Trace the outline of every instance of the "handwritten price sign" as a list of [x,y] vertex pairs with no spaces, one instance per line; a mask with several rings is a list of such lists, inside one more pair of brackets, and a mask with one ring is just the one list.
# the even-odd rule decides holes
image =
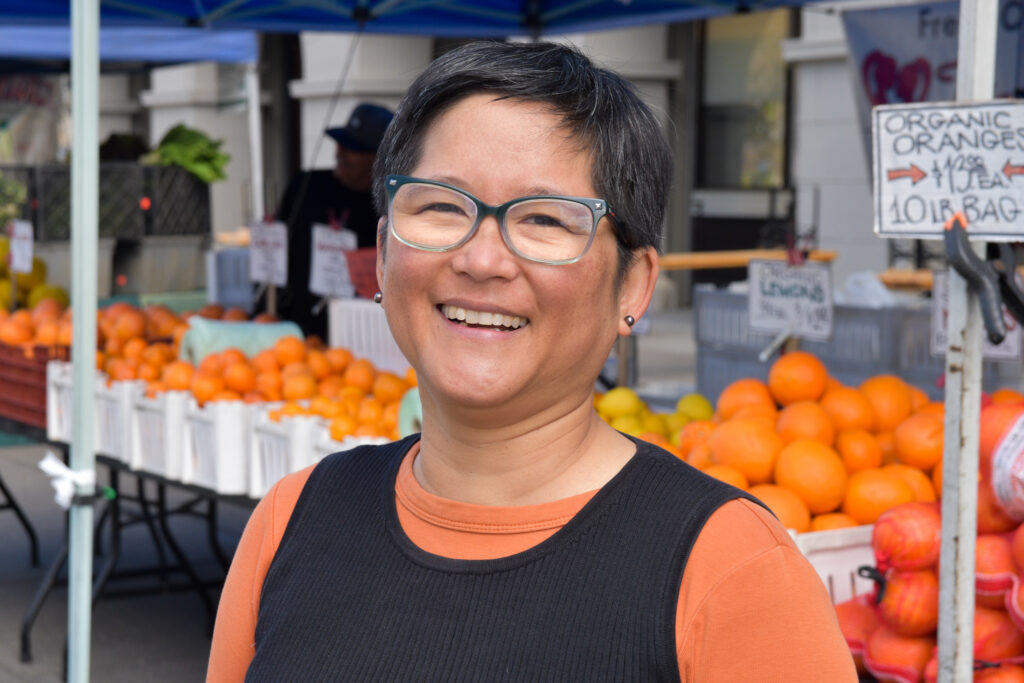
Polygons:
[[312,230],[311,262],[309,288],[311,292],[324,296],[350,298],[355,295],[355,290],[345,253],[356,249],[358,245],[357,235],[352,231],[345,229],[335,230],[324,224],[314,224]]
[[288,242],[286,225],[280,222],[258,224],[251,227],[250,232],[251,237],[250,244],[249,273],[252,282],[269,284],[284,287],[287,283],[287,246]]
[[32,271],[33,251],[33,227],[30,221],[15,219],[8,224],[9,246],[9,267],[12,272],[19,273],[28,273]]
[[941,238],[945,222],[957,212],[965,214],[972,237],[998,241],[1017,241],[1024,232],[1024,102],[1007,100],[970,104],[947,103],[879,106],[872,113],[875,232],[880,236]]
[[748,303],[748,323],[751,329],[764,332],[776,333],[788,330],[795,336],[816,340],[825,340],[831,336],[833,315],[833,303],[830,270],[827,264],[817,263],[806,263],[800,266],[789,266],[786,262],[751,260],[748,269],[749,292]]

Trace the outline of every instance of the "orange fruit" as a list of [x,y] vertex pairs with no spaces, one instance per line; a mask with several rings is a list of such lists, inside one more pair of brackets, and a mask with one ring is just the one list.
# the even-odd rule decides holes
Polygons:
[[254,390],[245,393],[242,397],[243,402],[252,404],[253,403],[261,403],[268,400],[266,396],[259,390]]
[[140,360],[143,353],[147,347],[146,341],[140,337],[134,337],[123,341],[120,354],[124,357]]
[[902,479],[913,491],[916,501],[923,502],[932,502],[936,500],[935,490],[929,476],[921,469],[903,464],[895,463],[883,467],[882,470],[894,473]]
[[784,406],[800,401],[816,401],[821,398],[825,391],[828,378],[827,370],[822,362],[814,355],[803,351],[792,351],[781,356],[772,364],[768,378],[768,387],[775,400]]
[[915,501],[914,491],[899,474],[882,469],[856,471],[849,476],[841,511],[855,519],[860,524],[873,524],[884,511],[901,504]]
[[219,376],[198,371],[193,374],[190,388],[197,401],[201,404],[203,404],[211,400],[220,392],[224,390],[224,380]]
[[382,437],[386,435],[376,424],[365,423],[359,425],[353,433],[353,436],[360,437]]
[[937,498],[941,498],[942,494],[942,480],[943,462],[940,460],[933,469],[930,478]]
[[224,368],[237,363],[248,363],[248,360],[245,354],[240,349],[232,347],[221,350],[220,355]]
[[158,366],[162,366],[175,359],[173,350],[168,344],[160,343],[156,343],[148,346],[144,349],[140,357],[140,361]]
[[325,397],[334,398],[338,396],[344,384],[342,378],[337,375],[329,375],[318,383],[318,394]]
[[700,441],[693,446],[685,457],[686,462],[697,469],[704,470],[715,464],[711,456],[710,448],[706,441]]
[[356,359],[349,364],[342,376],[347,386],[355,386],[363,390],[364,393],[371,393],[376,375],[376,371],[372,363],[366,359]]
[[323,379],[330,375],[332,371],[330,364],[326,357],[325,352],[313,349],[307,351],[306,363],[313,375],[318,381]]
[[682,458],[685,458],[697,444],[705,442],[717,426],[715,422],[698,420],[687,423],[679,430],[675,445]]
[[1013,404],[993,404],[982,408],[980,416],[978,456],[983,478],[988,478],[990,473],[992,460],[999,445],[1007,433],[1019,420],[1024,419],[1024,406]]
[[147,398],[154,398],[159,394],[167,390],[166,386],[160,380],[147,382],[144,394]]
[[352,435],[359,426],[358,422],[352,417],[344,414],[338,416],[331,420],[329,427],[330,437],[337,441],[341,441],[346,437]]
[[256,315],[252,318],[252,321],[258,323],[265,323],[278,322],[279,318],[275,315],[265,312],[263,312]]
[[358,422],[362,424],[373,424],[378,422],[382,418],[384,406],[382,402],[374,396],[366,396],[361,401],[355,416]]
[[[664,435],[657,433],[648,431],[637,434],[636,438],[643,440],[671,453],[678,456],[678,451]],[[398,401],[394,401],[387,404],[389,406],[396,406],[400,405]]]
[[281,394],[284,399],[291,401],[311,398],[316,394],[317,388],[317,384],[315,378],[309,374],[297,374],[283,379],[281,390]]
[[1001,388],[990,394],[990,399],[993,404],[1012,403],[1024,403],[1024,394],[1009,388]]
[[319,350],[321,351],[326,349],[326,345],[320,336],[313,334],[306,336],[305,342],[307,350]]
[[299,375],[307,375],[311,377],[313,376],[312,370],[310,368],[305,362],[300,361],[287,364],[281,370],[281,375],[283,379]]
[[44,321],[58,322],[63,311],[62,307],[59,302],[54,299],[43,299],[38,302],[35,307],[32,308],[30,313],[33,324],[37,326]]
[[776,459],[784,444],[781,437],[757,418],[736,418],[718,426],[708,439],[711,458],[715,463],[734,466],[743,473],[751,484],[761,484],[770,482]]
[[114,359],[111,364],[108,372],[110,380],[121,381],[133,380],[138,378],[137,372],[138,366],[136,361],[121,358],[123,359]]
[[735,411],[729,419],[745,417],[758,417],[767,420],[769,424],[775,425],[779,416],[779,412],[773,404],[766,404],[759,403],[742,406]]
[[812,517],[810,531],[822,531],[853,527],[858,526],[857,520],[841,512],[833,512],[819,515]]
[[878,432],[874,434],[875,440],[882,453],[882,464],[885,465],[894,463],[897,461],[893,432],[886,432]]
[[874,436],[862,429],[840,431],[837,435],[835,445],[836,450],[840,456],[848,473],[869,469],[875,469],[882,466],[882,452]]
[[107,357],[105,353],[101,350],[97,350],[95,357],[95,364],[97,370],[101,370],[104,368],[107,361]]
[[826,383],[825,394],[840,388],[845,388],[846,384],[845,386],[841,381],[831,376],[827,376]]
[[184,391],[190,389],[192,380],[194,373],[194,369],[192,365],[184,360],[172,361],[163,367],[161,381],[165,384],[168,390]]
[[162,374],[160,367],[145,362],[141,362],[138,367],[137,374],[138,379],[150,382],[159,380]]
[[[393,402],[386,405],[380,420],[380,424],[390,432],[397,430],[400,407],[400,402]],[[673,447],[669,444],[668,452],[678,455]]]
[[295,336],[289,335],[281,337],[277,340],[272,348],[279,366],[283,367],[291,363],[304,361],[306,354],[306,345],[301,339]]
[[200,308],[197,314],[201,317],[211,319],[220,319],[224,313],[224,309],[221,305],[214,303],[208,303]]
[[894,430],[912,411],[913,401],[909,386],[901,379],[892,375],[877,375],[864,381],[859,388],[871,405],[874,417],[874,429],[879,432]]
[[271,349],[265,349],[258,352],[250,359],[250,363],[257,372],[278,371],[280,368],[273,350]]
[[872,431],[874,424],[874,418],[872,408],[866,397],[857,389],[843,386],[827,392],[821,399],[821,406],[830,415],[837,431],[857,429]]
[[27,343],[31,341],[33,336],[33,329],[22,321],[16,320],[13,316],[0,324],[0,342],[10,345],[17,345]]
[[221,316],[221,320],[228,321],[244,321],[248,320],[248,315],[245,310],[237,307],[231,307],[224,311]]
[[796,493],[806,504],[810,512],[815,515],[835,511],[842,503],[847,481],[847,472],[840,457],[834,450],[818,441],[810,439],[800,439],[784,447],[779,454],[774,467],[774,482]]
[[416,371],[411,366],[406,372],[404,378],[408,385],[412,387],[418,387]]
[[256,390],[257,386],[257,382],[256,373],[248,363],[244,362],[234,362],[226,367],[222,375],[227,389],[237,392],[240,396],[248,392]]
[[931,402],[917,409],[914,414],[927,414],[935,417],[944,422],[944,404],[939,402]]
[[58,344],[66,346],[70,346],[73,341],[73,326],[71,322],[66,320],[61,320],[58,324]]
[[117,314],[114,319],[113,328],[113,336],[122,341],[126,341],[134,337],[144,337],[146,332],[146,320],[144,314],[139,310],[132,308],[128,308]]
[[733,466],[720,464],[713,464],[703,470],[705,474],[720,480],[737,488],[745,490],[749,487],[749,482],[743,473]]
[[353,354],[347,349],[339,347],[332,347],[324,350],[324,355],[330,366],[332,373],[341,374],[353,359]]
[[902,463],[924,470],[929,470],[942,459],[944,425],[941,420],[928,414],[917,413],[910,415],[893,430],[893,440],[897,458]]
[[784,528],[795,530],[798,534],[810,530],[810,513],[805,503],[793,492],[781,486],[770,484],[761,484],[750,488],[749,493],[764,503],[779,520]]
[[256,378],[256,386],[257,390],[262,392],[270,401],[280,400],[283,381],[281,374],[275,371],[259,373]]
[[242,399],[241,395],[237,392],[229,389],[224,389],[214,394],[209,400],[213,402],[220,401],[237,401]]
[[829,414],[820,404],[810,400],[794,402],[788,405],[779,413],[776,429],[778,433],[787,444],[800,439],[812,439],[831,447],[835,439],[836,429]]
[[722,391],[716,403],[716,411],[721,420],[729,420],[741,407],[753,404],[763,404],[774,408],[775,402],[766,384],[758,379],[750,378],[735,380]]
[[39,322],[36,326],[34,334],[34,341],[38,344],[48,346],[52,346],[58,344],[59,324],[57,321],[49,320],[44,320]]
[[219,375],[223,372],[225,365],[223,358],[219,353],[211,353],[201,360],[197,367],[198,371],[206,374],[215,375]]
[[370,393],[385,403],[400,401],[409,387],[405,381],[393,373],[386,371],[382,371],[377,373]]
[[919,388],[911,385],[909,385],[909,389],[911,397],[911,405],[912,411],[916,411],[930,402],[930,398],[926,392]]

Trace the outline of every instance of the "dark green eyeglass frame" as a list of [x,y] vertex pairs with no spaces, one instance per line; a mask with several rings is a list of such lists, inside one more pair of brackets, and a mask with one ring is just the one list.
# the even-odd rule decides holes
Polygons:
[[[550,265],[565,265],[577,262],[586,254],[592,243],[600,220],[605,216],[615,220],[615,215],[605,200],[599,199],[557,195],[534,195],[517,198],[498,206],[494,206],[487,204],[463,189],[446,183],[420,178],[392,174],[386,177],[385,186],[388,198],[388,214],[392,214],[392,205],[398,189],[404,185],[413,183],[437,186],[454,191],[470,199],[477,208],[477,216],[474,224],[464,237],[450,245],[441,247],[425,245],[405,239],[396,233],[392,220],[388,220],[390,232],[399,242],[416,249],[434,252],[445,252],[454,250],[465,244],[474,236],[485,217],[492,216],[496,218],[503,241],[510,251],[520,257],[530,261]],[[560,260],[550,260],[532,257],[522,253],[513,245],[506,228],[505,216],[511,207],[521,202],[539,199],[550,199],[567,200],[581,204],[590,209],[593,221],[587,242],[580,254],[573,258]]]

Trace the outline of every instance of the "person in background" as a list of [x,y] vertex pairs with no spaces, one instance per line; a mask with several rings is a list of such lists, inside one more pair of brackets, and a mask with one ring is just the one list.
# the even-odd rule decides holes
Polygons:
[[308,290],[309,282],[313,225],[317,223],[336,226],[354,232],[358,248],[375,247],[378,216],[371,193],[372,168],[380,142],[393,114],[387,107],[369,103],[360,103],[354,108],[345,126],[326,129],[325,133],[336,142],[335,168],[300,172],[289,182],[274,218],[287,224],[289,237],[288,286],[278,293],[278,313],[281,318],[296,322],[306,334],[314,334],[326,340],[327,330],[327,307],[314,314],[313,310],[321,298]]
[[654,290],[671,169],[670,150],[656,118],[629,83],[565,44],[483,42],[464,45],[435,60],[410,86],[383,141],[374,172],[374,192],[382,214],[376,264],[382,304],[394,338],[416,372],[422,404],[422,432],[385,445],[357,447],[283,478],[257,506],[240,541],[221,596],[207,679],[217,683],[273,681],[637,681],[853,683],[858,676],[828,595],[817,574],[776,518],[750,495],[700,472],[672,454],[612,429],[593,408],[595,382],[613,345],[644,314]]

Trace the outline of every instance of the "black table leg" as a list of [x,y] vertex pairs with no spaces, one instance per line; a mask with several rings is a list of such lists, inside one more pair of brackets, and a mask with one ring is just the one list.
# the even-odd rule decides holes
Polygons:
[[47,571],[42,581],[38,587],[22,619],[21,638],[21,651],[20,658],[22,662],[32,662],[30,632],[45,599],[53,587],[62,568],[66,561],[68,553],[68,543],[66,539]]
[[0,506],[0,510],[5,509],[11,509],[19,520],[28,535],[30,544],[31,565],[34,567],[39,565],[39,559],[38,540],[35,531],[24,512],[10,492],[5,483],[1,474],[0,476],[0,490],[7,502]]
[[110,577],[119,559],[121,543],[122,523],[120,504],[119,473],[116,468],[110,468],[110,479],[109,486],[114,492],[114,496],[108,503],[111,534],[110,539],[110,552],[98,575],[94,577],[92,595],[93,604],[97,600],[104,586]]
[[228,559],[219,542],[218,535],[217,512],[217,501],[212,497],[208,499],[207,518],[208,539],[212,550],[216,558],[226,574],[230,566],[231,559]]
[[168,520],[168,513],[166,499],[166,486],[162,483],[157,483],[158,501],[158,518],[161,529],[167,542],[179,565],[186,574],[203,603],[207,613],[209,630],[212,631],[215,614],[214,605],[197,573],[176,541],[169,527]]
[[150,503],[146,496],[145,479],[140,476],[136,476],[137,492],[143,520],[148,530],[153,541],[158,558],[159,572],[159,578],[161,587],[166,587],[168,579],[168,568],[166,555],[164,550],[163,543],[154,523],[154,521],[149,509]]

